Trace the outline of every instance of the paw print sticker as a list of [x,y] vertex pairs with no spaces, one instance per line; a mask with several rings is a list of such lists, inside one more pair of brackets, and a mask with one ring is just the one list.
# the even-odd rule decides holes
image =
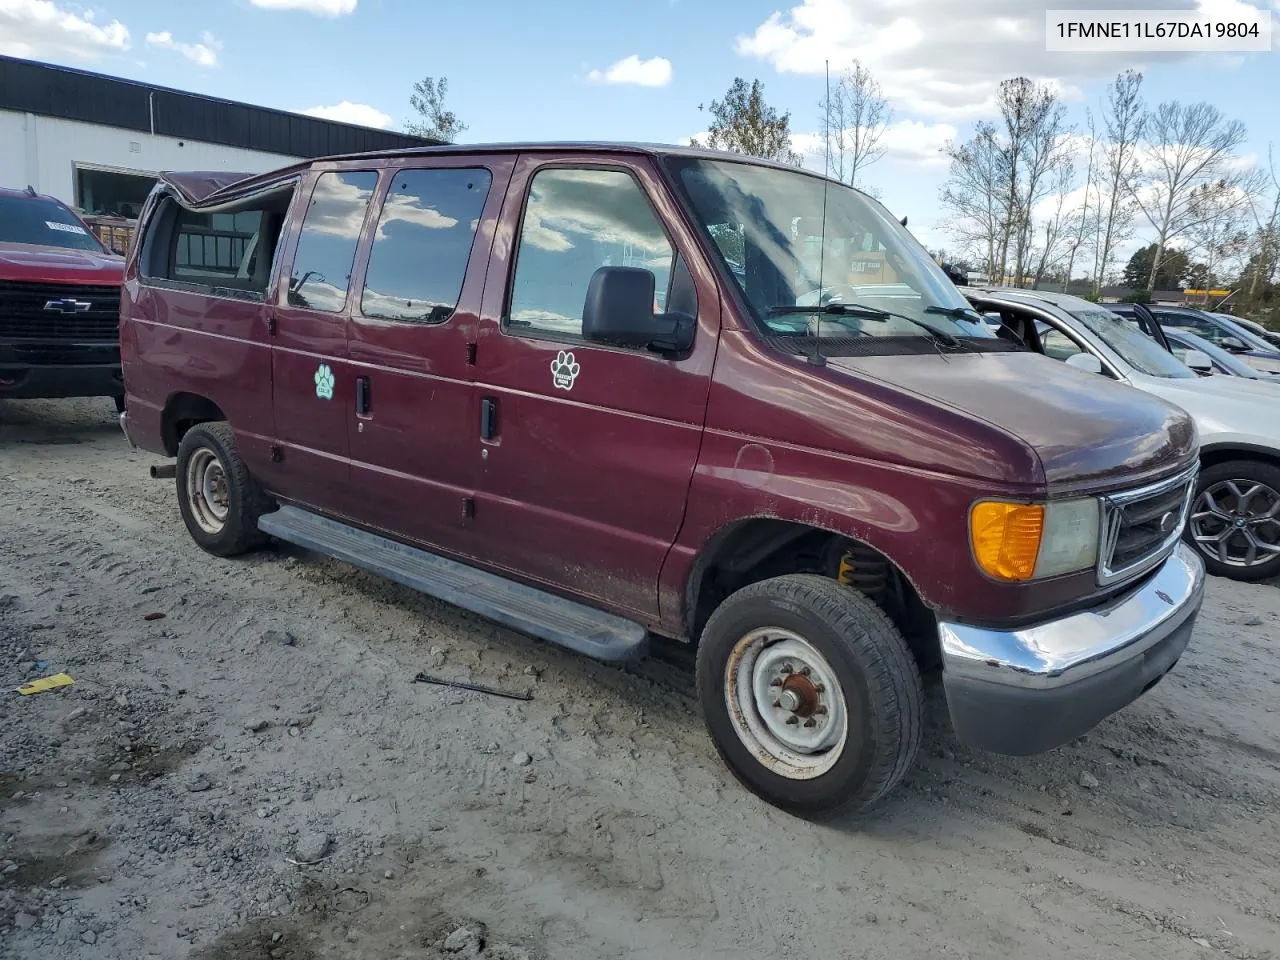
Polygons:
[[580,366],[575,360],[573,352],[559,351],[555,360],[551,363],[550,368],[553,375],[553,383],[556,389],[572,390],[575,381],[580,371]]
[[333,397],[335,379],[331,369],[328,364],[321,364],[318,368],[314,377],[316,396],[330,401]]

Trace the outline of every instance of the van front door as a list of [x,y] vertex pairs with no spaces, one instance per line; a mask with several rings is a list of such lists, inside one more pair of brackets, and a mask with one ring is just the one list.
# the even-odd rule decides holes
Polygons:
[[[700,444],[720,319],[718,296],[710,280],[696,281],[680,252],[696,249],[659,177],[647,160],[611,158],[605,163],[584,164],[582,158],[521,155],[505,203],[485,291],[477,358],[476,408],[472,422],[480,452],[475,525],[486,562],[653,624],[658,618],[658,581],[663,561],[679,531]],[[689,312],[699,318],[694,346],[687,356],[669,360],[654,353],[586,342],[582,336],[583,305],[594,270],[606,265],[643,267],[655,274],[656,310]]]
[[360,497],[361,522],[453,555],[472,557],[472,485],[479,458],[472,422],[472,354],[493,230],[514,158],[498,155],[480,163],[473,157],[433,157],[387,171],[385,195],[372,237],[360,297],[353,299],[348,352],[359,387],[354,416],[348,421],[352,485]]
[[273,400],[277,442],[281,459],[271,474],[276,492],[287,498],[338,516],[352,517],[353,496],[350,483],[347,425],[354,409],[356,384],[348,357],[347,328],[350,282],[356,250],[379,175],[374,170],[320,172],[304,208],[300,229],[292,234],[291,248],[285,251],[273,315]]

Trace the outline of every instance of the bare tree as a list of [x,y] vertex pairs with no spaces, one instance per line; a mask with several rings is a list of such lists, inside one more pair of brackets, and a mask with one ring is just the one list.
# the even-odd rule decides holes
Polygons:
[[[1053,172],[1051,192],[1052,211],[1043,219],[1043,236],[1039,251],[1039,256],[1032,282],[1032,289],[1037,288],[1050,268],[1056,268],[1061,262],[1063,255],[1063,247],[1069,245],[1072,256],[1076,245],[1070,241],[1079,239],[1066,237],[1068,225],[1073,221],[1072,212],[1067,206],[1067,200],[1074,187],[1075,179],[1074,165],[1068,162],[1058,166]],[[1066,283],[1070,282],[1069,268]]]
[[1252,214],[1248,197],[1243,191],[1260,187],[1260,181],[1254,178],[1243,186],[1230,184],[1224,180],[1203,184],[1194,190],[1188,204],[1189,212],[1195,219],[1187,229],[1185,235],[1191,251],[1204,266],[1206,287],[1221,281],[1233,262],[1243,258],[1248,252]]
[[827,151],[831,164],[830,173],[852,186],[858,186],[858,177],[865,169],[885,155],[884,135],[892,119],[892,112],[878,82],[868,68],[856,60],[838,79],[821,105]]
[[1167,245],[1201,223],[1206,216],[1216,216],[1211,206],[1195,202],[1200,187],[1221,181],[1231,187],[1239,186],[1240,174],[1229,169],[1236,149],[1246,138],[1244,123],[1226,118],[1218,109],[1204,102],[1187,105],[1174,101],[1160,104],[1146,119],[1144,170],[1131,184],[1131,191],[1144,215],[1157,232],[1157,247],[1147,289],[1152,289]]
[[458,119],[455,113],[445,108],[445,99],[448,89],[448,79],[441,76],[438,80],[429,76],[415,83],[410,99],[411,107],[422,119],[406,123],[406,131],[413,135],[452,143],[469,127]]
[[1006,279],[1011,251],[1014,282],[1020,284],[1025,272],[1027,251],[1031,241],[1032,223],[1031,210],[1046,196],[1048,179],[1069,156],[1064,136],[1070,131],[1064,120],[1065,112],[1051,87],[1020,77],[1000,83],[997,97],[1003,124],[999,137],[1004,172],[1000,180],[1004,188],[1000,197],[1002,211],[1002,227],[996,258]]
[[1266,171],[1260,173],[1258,194],[1249,202],[1256,226],[1247,277],[1242,277],[1242,283],[1248,282],[1247,297],[1248,301],[1255,301],[1262,286],[1273,282],[1280,257],[1280,178],[1273,146],[1268,144],[1268,165]]
[[1097,166],[1095,160],[1098,149],[1098,138],[1092,112],[1086,110],[1089,144],[1089,149],[1084,184],[1084,193],[1078,218],[1075,222],[1075,236],[1065,240],[1069,245],[1069,255],[1065,272],[1064,293],[1069,288],[1077,255],[1081,247],[1093,243],[1096,249],[1097,229],[1097,204],[1093,202],[1096,192],[1096,179]]
[[1130,188],[1139,171],[1138,160],[1139,147],[1145,123],[1145,111],[1141,93],[1143,74],[1133,70],[1127,70],[1117,76],[1107,89],[1107,102],[1103,120],[1106,139],[1103,154],[1100,201],[1101,242],[1095,268],[1095,294],[1099,293],[1110,271],[1116,247],[1128,237],[1136,211]]
[[705,141],[692,140],[694,145],[736,152],[797,165],[803,161],[791,148],[790,113],[780,113],[763,101],[763,85],[756,79],[748,86],[745,79],[735,78],[723,101],[712,101],[708,110],[712,118]]
[[948,228],[960,247],[963,256],[984,265],[986,276],[994,282],[1003,277],[1005,264],[998,258],[999,245],[1004,232],[1004,197],[1007,191],[1005,158],[995,125],[987,121],[979,121],[972,137],[964,143],[948,143],[944,149],[950,161],[949,175],[940,193],[940,203],[949,213]]

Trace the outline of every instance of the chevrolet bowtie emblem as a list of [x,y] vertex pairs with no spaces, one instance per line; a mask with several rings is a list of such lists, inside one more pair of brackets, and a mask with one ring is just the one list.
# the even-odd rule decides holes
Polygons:
[[78,300],[71,298],[62,298],[64,299],[46,301],[43,308],[44,311],[66,314],[72,314],[86,312],[91,308],[91,302]]

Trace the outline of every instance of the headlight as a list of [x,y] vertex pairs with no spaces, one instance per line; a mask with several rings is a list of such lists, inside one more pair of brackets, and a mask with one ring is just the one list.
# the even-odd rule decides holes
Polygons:
[[974,558],[981,569],[994,578],[1009,581],[1024,581],[1049,577],[1093,567],[1097,563],[1099,532],[1100,504],[1094,497],[1079,500],[1031,504],[986,500],[973,505],[970,516],[970,537]]

